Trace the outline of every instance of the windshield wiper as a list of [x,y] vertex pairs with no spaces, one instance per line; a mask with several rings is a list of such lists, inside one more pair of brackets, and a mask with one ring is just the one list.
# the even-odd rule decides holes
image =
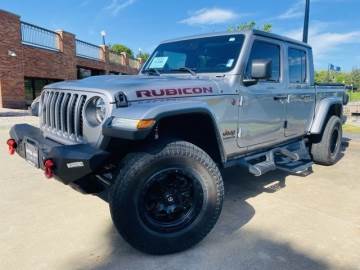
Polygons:
[[195,76],[197,75],[195,71],[193,69],[186,67],[181,67],[177,69],[173,69],[170,71],[176,71],[174,72],[178,71],[183,72],[187,72],[191,73],[191,75]]
[[157,74],[155,75],[159,76],[162,74],[155,68],[149,68],[145,70],[144,71],[144,72],[150,75],[153,74],[151,75]]

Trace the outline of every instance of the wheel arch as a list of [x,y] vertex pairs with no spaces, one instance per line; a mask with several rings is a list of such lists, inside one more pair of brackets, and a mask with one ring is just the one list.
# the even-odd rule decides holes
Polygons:
[[334,115],[341,117],[343,113],[343,103],[342,99],[338,98],[334,98],[332,97],[330,98],[326,98],[320,101],[320,102],[315,111],[315,117],[312,124],[310,131],[310,135],[311,134],[317,135],[322,133],[327,122],[330,117]]
[[158,134],[159,139],[170,137],[185,140],[196,145],[208,153],[213,160],[218,163],[224,164],[226,161],[223,144],[215,118],[209,109],[202,107],[198,107],[196,108],[191,108],[181,109],[160,113],[156,118],[157,125],[154,128]]
[[[226,155],[221,135],[215,115],[208,103],[200,100],[172,100],[174,101],[162,102],[157,101],[142,103],[135,103],[124,109],[114,111],[112,116],[103,126],[103,134],[106,139],[102,147],[107,149],[111,146],[113,148],[117,146],[113,143],[120,144],[118,148],[124,152],[132,151],[135,148],[140,148],[145,146],[155,140],[166,138],[185,140],[196,145],[208,153],[211,158],[219,164],[223,165],[226,161]],[[152,127],[143,129],[114,127],[111,124],[114,117],[126,119],[151,119],[156,121]]]

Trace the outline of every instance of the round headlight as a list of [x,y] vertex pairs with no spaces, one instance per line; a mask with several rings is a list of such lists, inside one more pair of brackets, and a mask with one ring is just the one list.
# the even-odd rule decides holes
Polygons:
[[96,118],[99,123],[100,123],[104,120],[106,113],[106,106],[104,100],[101,98],[96,98],[95,102],[96,114]]
[[91,99],[90,100],[85,109],[85,116],[87,120],[91,125],[96,126],[100,124],[104,121],[106,114],[106,105],[104,100],[100,97],[95,97]]

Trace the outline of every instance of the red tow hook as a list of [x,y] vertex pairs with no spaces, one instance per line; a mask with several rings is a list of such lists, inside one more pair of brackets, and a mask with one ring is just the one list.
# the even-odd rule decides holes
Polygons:
[[17,145],[16,141],[13,139],[8,139],[7,142],[9,154],[12,155],[14,154],[16,149]]
[[53,170],[55,165],[55,164],[51,159],[47,159],[44,161],[45,175],[48,178],[52,178],[54,174]]

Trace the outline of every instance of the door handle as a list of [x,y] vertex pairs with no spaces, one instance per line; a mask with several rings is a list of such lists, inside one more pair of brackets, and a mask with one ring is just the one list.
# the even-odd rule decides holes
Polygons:
[[278,96],[274,96],[273,99],[277,101],[279,101],[283,100],[288,99],[288,96],[286,95],[280,95]]

